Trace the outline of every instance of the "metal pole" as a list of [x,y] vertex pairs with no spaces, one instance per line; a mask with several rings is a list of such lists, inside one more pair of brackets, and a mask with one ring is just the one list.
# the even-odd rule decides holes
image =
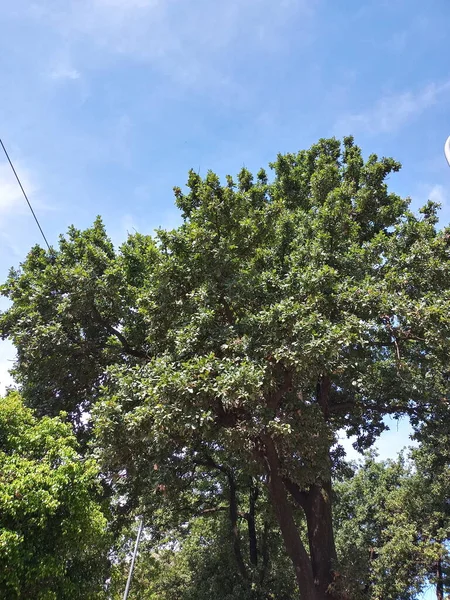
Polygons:
[[449,136],[446,141],[444,147],[444,151],[447,161],[450,167],[450,136]]
[[144,519],[141,517],[133,554],[131,563],[127,582],[123,598],[123,600],[127,600],[131,583],[133,571],[139,543],[143,527]]

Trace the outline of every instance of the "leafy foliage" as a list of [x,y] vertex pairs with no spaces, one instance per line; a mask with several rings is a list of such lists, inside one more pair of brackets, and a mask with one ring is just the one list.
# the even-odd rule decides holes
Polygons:
[[[176,202],[185,222],[175,231],[158,230],[156,238],[135,234],[115,253],[99,220],[85,233],[72,228],[52,255],[34,247],[20,271],[12,271],[2,291],[13,303],[0,319],[1,334],[13,340],[19,352],[15,373],[27,402],[46,415],[66,409],[79,427],[83,412],[92,411],[96,449],[109,479],[131,507],[139,502],[151,513],[160,505],[179,512],[189,489],[202,484],[205,460],[264,482],[303,596],[321,599],[338,595],[333,568],[336,559],[331,513],[331,478],[340,454],[332,450],[338,429],[357,435],[360,448],[369,446],[383,428],[384,415],[409,415],[417,429],[447,401],[450,340],[449,232],[436,230],[437,206],[429,201],[418,218],[408,210],[408,201],[388,191],[386,178],[401,167],[396,161],[371,155],[366,161],[351,137],[340,141],[320,140],[307,151],[277,156],[271,181],[262,169],[255,178],[245,169],[224,184],[211,171],[204,179],[191,171],[187,191],[175,188]],[[298,524],[299,511],[307,520],[309,556]]]
[[[450,528],[448,504],[449,492],[449,464],[440,472],[429,473],[423,467],[423,463],[436,460],[427,447],[412,451],[411,460],[407,462],[402,456],[396,461],[378,462],[369,454],[354,476],[336,484],[335,523],[339,556],[343,558],[340,566],[347,575],[345,579],[349,596],[355,600],[367,598],[393,600],[412,600],[419,597],[422,590],[431,582],[444,591],[448,584],[445,574],[449,565],[448,543]],[[439,564],[440,582],[436,579]]]
[[0,596],[6,600],[35,598],[45,600],[100,598],[103,580],[106,573],[108,540],[106,533],[106,519],[99,504],[98,471],[93,460],[83,460],[77,452],[77,445],[70,426],[58,418],[37,419],[29,408],[25,408],[18,393],[10,393],[0,401]]
[[[194,518],[189,525],[174,533],[175,542],[165,539],[155,546],[150,539],[142,543],[139,559],[137,564],[130,598],[139,598],[143,600],[208,600],[212,598],[219,600],[231,600],[237,598],[244,600],[289,600],[295,598],[295,585],[290,566],[282,547],[282,540],[274,527],[266,531],[266,547],[264,551],[267,555],[254,570],[249,580],[243,580],[238,570],[229,539],[229,527],[226,516],[221,513]],[[116,566],[109,591],[113,600],[122,598],[128,563],[121,561]],[[240,533],[245,537],[245,527]]]

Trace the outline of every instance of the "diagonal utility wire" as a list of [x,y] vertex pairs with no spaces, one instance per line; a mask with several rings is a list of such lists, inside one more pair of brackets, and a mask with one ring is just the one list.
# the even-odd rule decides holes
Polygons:
[[51,249],[46,237],[36,215],[29,200],[20,180],[15,169],[1,138],[0,143],[6,156],[12,170],[14,174],[27,203],[34,218],[38,227],[47,246],[50,252]]

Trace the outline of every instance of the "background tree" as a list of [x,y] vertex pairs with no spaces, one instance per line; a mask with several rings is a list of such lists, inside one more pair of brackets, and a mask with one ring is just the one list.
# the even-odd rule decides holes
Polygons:
[[448,404],[442,402],[438,410],[423,422],[416,436],[419,441],[419,447],[413,451],[414,466],[416,470],[415,485],[411,492],[412,498],[417,502],[420,513],[423,534],[434,543],[437,553],[434,561],[431,565],[429,576],[430,581],[435,584],[437,600],[442,600],[450,596],[450,555],[449,550],[450,528],[450,433],[449,429],[450,417]]
[[[275,523],[266,524],[263,535],[260,561],[258,565],[252,565],[245,554],[244,559],[248,572],[245,580],[236,563],[233,547],[229,540],[229,525],[225,513],[218,512],[194,518],[176,531],[167,532],[167,537],[160,540],[157,544],[149,538],[142,543],[134,577],[130,598],[145,600],[209,600],[213,598],[220,600],[230,600],[238,598],[244,600],[291,600],[297,596],[291,567],[284,551],[283,544]],[[120,554],[113,570],[111,584],[108,591],[113,600],[121,600],[130,563]],[[243,517],[238,522],[243,540],[245,540],[245,521]],[[243,549],[248,550],[244,543]]]
[[447,547],[450,532],[449,509],[449,463],[439,470],[427,468],[424,463],[436,465],[436,459],[428,447],[412,450],[410,461],[401,456],[395,461],[378,462],[373,455],[368,454],[356,473],[335,484],[336,502],[334,512],[338,552],[341,559],[340,567],[346,575],[345,582],[348,595],[355,600],[369,598],[376,600],[414,600],[431,584],[435,585],[437,600],[443,600],[448,587],[449,553]]
[[98,469],[92,459],[82,459],[77,450],[77,444],[70,425],[57,418],[45,418],[38,420],[30,409],[25,407],[18,393],[11,393],[0,400],[0,596],[6,600],[23,600],[31,598],[50,600],[101,598],[108,566],[107,555],[109,542],[106,527],[106,518],[99,503]]
[[[387,191],[386,178],[400,168],[395,160],[370,156],[366,162],[350,137],[341,145],[337,140],[322,140],[304,152],[277,156],[272,182],[262,170],[255,178],[245,169],[222,185],[212,172],[203,179],[191,171],[186,194],[179,187],[174,191],[185,222],[175,231],[158,231],[156,238],[135,234],[115,253],[99,221],[84,233],[72,229],[51,255],[36,247],[18,272],[12,272],[2,292],[14,303],[1,317],[1,330],[19,348],[15,372],[25,394],[44,414],[65,408],[77,420],[83,411],[93,410],[97,447],[111,482],[125,478],[129,496],[139,496],[140,489],[157,490],[163,475],[178,484],[189,480],[189,466],[213,451],[231,459],[243,475],[263,479],[303,598],[315,600],[342,596],[333,572],[336,560],[331,503],[331,484],[335,458],[332,451],[338,429],[357,435],[361,447],[370,445],[382,428],[385,414],[412,416],[417,424],[431,415],[448,397],[447,360],[449,349],[449,262],[448,231],[436,231],[436,204],[427,203],[419,219],[408,210],[408,202]],[[298,525],[298,512],[305,516],[308,533],[306,546]],[[185,480],[179,471],[187,466]]]

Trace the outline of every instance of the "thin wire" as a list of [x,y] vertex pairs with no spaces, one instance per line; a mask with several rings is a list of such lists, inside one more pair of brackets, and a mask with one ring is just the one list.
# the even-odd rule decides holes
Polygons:
[[50,252],[52,251],[46,237],[40,224],[30,202],[20,180],[15,169],[1,138],[0,139],[0,143],[6,156],[9,163],[18,183],[33,216],[39,229],[46,244]]

